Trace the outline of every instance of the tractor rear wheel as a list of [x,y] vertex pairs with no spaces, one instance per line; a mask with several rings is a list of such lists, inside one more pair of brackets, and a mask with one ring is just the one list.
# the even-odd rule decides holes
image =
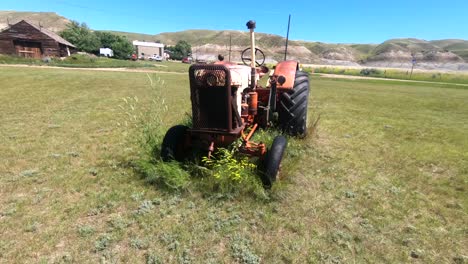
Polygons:
[[267,152],[263,161],[261,171],[261,179],[263,184],[266,188],[270,188],[275,180],[276,180],[282,158],[287,145],[287,139],[283,136],[276,136],[270,148]]
[[281,129],[285,132],[293,136],[305,136],[307,131],[306,127],[307,119],[307,113],[309,90],[309,80],[307,72],[296,71],[294,86],[292,89],[280,95],[278,110],[279,124]]
[[172,127],[167,131],[162,143],[161,150],[161,157],[163,161],[169,161],[174,160],[179,161],[183,161],[185,157],[185,139],[187,132],[188,127],[181,125],[177,125]]

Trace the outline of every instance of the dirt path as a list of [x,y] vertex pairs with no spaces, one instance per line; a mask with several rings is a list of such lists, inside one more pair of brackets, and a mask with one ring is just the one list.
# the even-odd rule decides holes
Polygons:
[[[122,68],[75,68],[67,67],[45,66],[33,65],[11,64],[0,64],[0,67],[15,67],[28,68],[51,69],[76,70],[85,71],[100,71],[123,72],[148,73],[156,73],[171,74],[186,75],[187,73],[163,71],[160,71],[153,69],[152,70],[139,68],[140,69]],[[468,87],[468,84],[462,84],[439,82],[422,81],[412,80],[391,79],[387,78],[368,77],[360,76],[342,75],[332,74],[326,74],[320,73],[318,76],[328,78],[351,79],[383,80],[389,81],[412,82],[420,83],[437,84],[441,84],[461,86]]]
[[29,68],[50,69],[76,70],[85,71],[101,71],[122,72],[127,72],[148,73],[154,73],[175,74],[187,74],[185,73],[177,72],[161,71],[154,69],[151,70],[142,68],[135,69],[129,68],[78,68],[70,67],[48,66],[32,65],[12,64],[0,64],[0,67],[14,67]]

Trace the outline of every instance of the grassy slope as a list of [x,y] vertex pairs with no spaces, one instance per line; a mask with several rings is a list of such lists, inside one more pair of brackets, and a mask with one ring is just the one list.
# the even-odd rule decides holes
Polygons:
[[[260,201],[250,198],[202,197],[195,191],[183,194],[170,194],[143,183],[125,164],[131,157],[133,146],[126,143],[124,134],[133,130],[116,125],[125,118],[119,107],[122,97],[137,95],[143,105],[148,101],[149,83],[146,74],[3,68],[0,72],[0,141],[0,232],[0,262],[18,262],[72,260],[79,262],[96,262],[103,259],[136,262],[156,256],[165,263],[190,259],[195,261],[232,262],[235,258],[252,261],[258,255],[264,263],[281,262],[408,262],[412,253],[426,262],[450,262],[467,254],[467,207],[468,141],[466,134],[468,119],[468,90],[448,88],[442,85],[410,84],[397,82],[332,80],[313,77],[310,112],[321,117],[318,133],[303,141],[292,141],[283,168],[283,183],[275,187],[271,201]],[[190,108],[187,76],[160,74],[168,86],[161,91],[168,102],[167,126],[178,123]],[[154,200],[156,205],[145,214],[135,215],[145,205],[144,200]],[[302,156],[298,162],[296,155],[301,152]]]
[[449,40],[451,39],[447,40],[432,41],[432,42],[439,46],[451,51],[461,57],[466,61],[468,61],[468,41],[464,40],[456,39]]
[[53,31],[58,32],[66,28],[66,24],[70,22],[67,18],[61,16],[53,12],[29,12],[7,11],[0,11],[0,30],[3,29],[1,25],[7,26],[7,23],[13,24],[25,19],[37,25],[41,24],[43,26],[52,30]]
[[[228,30],[221,31],[211,30],[184,30],[186,31],[161,33],[156,35],[139,34],[124,32],[120,32],[110,31],[112,32],[126,37],[131,40],[133,39],[144,40],[158,41],[167,45],[174,45],[179,41],[184,40],[191,44],[192,46],[208,44],[228,45],[231,37],[232,45],[247,46],[249,45],[250,41],[248,32]],[[256,39],[262,43],[262,47],[266,48],[282,46],[286,42],[283,37],[276,35],[261,33],[256,33]]]

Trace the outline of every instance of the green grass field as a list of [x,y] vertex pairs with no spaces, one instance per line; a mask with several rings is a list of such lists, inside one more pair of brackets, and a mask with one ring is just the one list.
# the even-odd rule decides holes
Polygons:
[[[125,97],[137,97],[141,108],[150,105],[152,90],[148,76],[144,73],[104,72],[2,67],[0,73],[0,263],[142,263],[396,263],[409,262],[432,263],[466,263],[468,259],[468,161],[468,90],[450,85],[406,82],[324,79],[312,75],[309,119],[321,115],[316,133],[303,140],[292,140],[283,164],[280,183],[275,186],[267,198],[259,199],[254,196],[209,195],[192,186],[183,192],[166,191],[157,186],[148,184],[128,166],[138,152],[138,146],[127,138],[138,134],[121,107]],[[188,75],[156,73],[150,75],[153,81],[164,80],[164,85],[157,86],[168,108],[161,117],[166,127],[179,123],[190,110]]]
[[17,64],[39,66],[49,66],[73,68],[127,68],[131,69],[140,68],[147,70],[178,72],[187,72],[190,64],[185,64],[178,62],[172,61],[154,62],[156,61],[140,60],[135,61],[129,60],[121,60],[103,57],[92,57],[85,55],[76,54],[66,58],[67,59],[61,60],[53,57],[50,62],[46,62],[40,59],[26,58],[16,56],[2,55],[0,53],[0,64]]
[[373,77],[385,79],[410,80],[414,81],[431,82],[451,83],[458,84],[468,84],[468,73],[464,72],[436,72],[415,70],[412,75],[410,70],[406,70],[386,69],[386,70],[370,68],[364,69],[358,69],[339,67],[318,67],[316,68],[306,68],[307,72],[330,74],[345,75],[356,76]]

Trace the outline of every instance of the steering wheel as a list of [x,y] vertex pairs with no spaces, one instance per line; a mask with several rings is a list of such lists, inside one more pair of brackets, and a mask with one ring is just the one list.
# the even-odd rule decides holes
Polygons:
[[[255,48],[255,55],[256,61],[255,59],[255,64],[259,67],[263,65],[265,61],[265,56],[262,50]],[[251,48],[246,48],[246,49],[242,51],[242,53],[241,57],[242,61],[245,65],[250,66],[251,59],[250,55],[251,51],[250,53]]]

